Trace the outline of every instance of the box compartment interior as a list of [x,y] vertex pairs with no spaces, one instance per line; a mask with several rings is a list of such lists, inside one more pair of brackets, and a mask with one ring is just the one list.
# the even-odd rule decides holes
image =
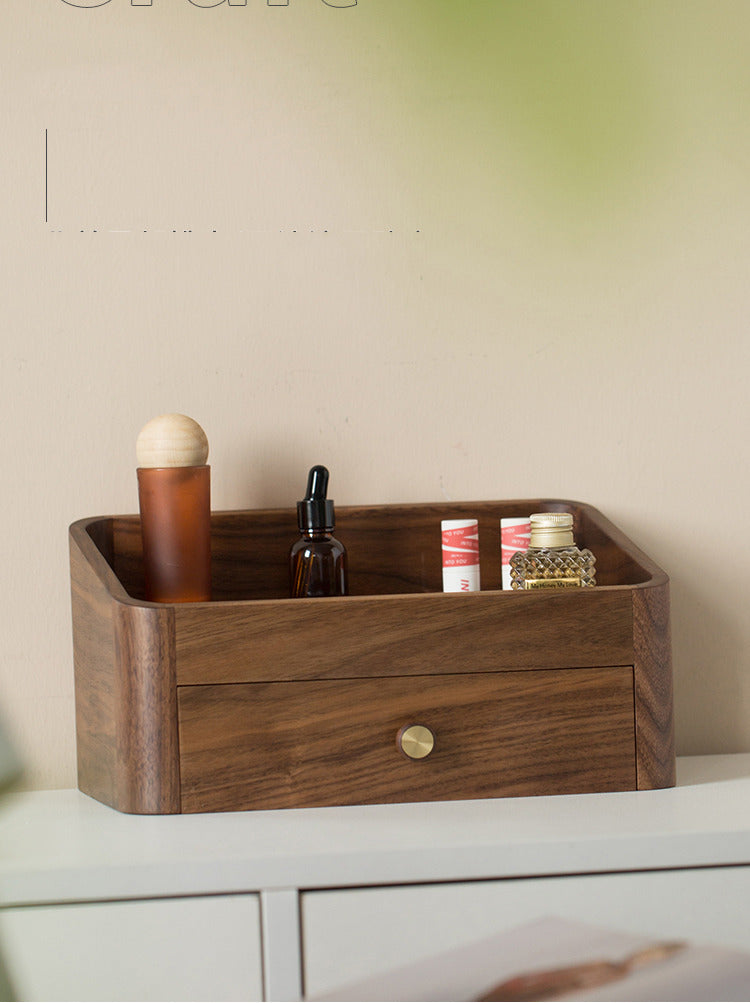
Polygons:
[[[348,549],[350,595],[355,596],[442,592],[442,573],[440,521],[449,518],[477,518],[479,522],[480,556],[482,592],[500,590],[500,519],[527,516],[536,511],[568,511],[573,514],[576,543],[591,550],[597,558],[597,585],[606,587],[639,585],[649,581],[648,560],[599,514],[579,503],[550,500],[448,503],[337,507],[336,535]],[[281,509],[212,513],[212,585],[214,602],[288,598],[288,550],[298,537],[295,509]],[[89,524],[86,530],[129,596],[142,601],[144,597],[140,519],[133,515],[102,518]]]

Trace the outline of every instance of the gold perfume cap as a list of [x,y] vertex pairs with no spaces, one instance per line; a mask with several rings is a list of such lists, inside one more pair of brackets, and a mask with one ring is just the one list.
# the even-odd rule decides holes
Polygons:
[[573,516],[569,513],[537,513],[530,516],[531,529],[529,546],[535,548],[542,548],[565,547],[574,545],[573,528]]

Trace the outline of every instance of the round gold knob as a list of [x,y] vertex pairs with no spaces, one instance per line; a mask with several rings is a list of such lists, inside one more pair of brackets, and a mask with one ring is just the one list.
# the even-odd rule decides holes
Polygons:
[[397,738],[397,745],[405,755],[412,759],[423,759],[431,753],[434,747],[434,736],[430,729],[424,726],[416,725],[406,726],[399,731]]

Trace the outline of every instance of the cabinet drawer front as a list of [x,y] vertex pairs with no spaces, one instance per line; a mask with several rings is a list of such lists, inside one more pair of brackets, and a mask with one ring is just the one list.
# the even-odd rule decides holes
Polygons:
[[[632,668],[620,667],[467,674],[446,676],[200,686],[178,688],[182,811],[190,812],[458,799],[632,789],[636,788]],[[424,759],[410,759],[398,746],[398,733],[412,724],[424,725],[434,736],[434,748]]]
[[[593,935],[608,929],[657,940],[685,940],[700,944],[719,944],[746,952],[750,947],[746,908],[750,892],[750,867],[709,868],[443,884],[306,892],[302,897],[303,952],[305,960],[305,985],[308,998],[326,1000],[476,1000],[503,977],[519,974],[518,962],[499,952],[495,936],[550,916],[560,920],[564,931],[569,923],[590,924]],[[708,993],[689,996],[647,995],[619,995],[609,986],[570,999],[711,999],[717,988],[715,974]],[[540,958],[533,967],[549,967],[556,944],[540,944]],[[703,966],[695,963],[694,976],[699,977]],[[702,973],[711,979],[709,964]]]
[[259,896],[243,894],[165,899],[73,903],[0,909],[0,932],[4,954],[17,995],[9,998],[26,1000],[115,1001],[147,1000],[152,1001],[263,1000]]

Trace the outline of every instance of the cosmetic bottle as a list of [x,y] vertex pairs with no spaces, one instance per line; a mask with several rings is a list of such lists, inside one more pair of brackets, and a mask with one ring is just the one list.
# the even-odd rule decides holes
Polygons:
[[573,533],[573,516],[568,513],[537,513],[530,516],[531,532],[528,551],[515,553],[511,559],[511,586],[516,590],[547,588],[590,587],[595,585],[595,558],[589,549],[579,549],[575,544]]
[[509,517],[500,519],[501,533],[501,589],[506,590],[511,589],[511,569],[510,562],[513,555],[518,552],[528,550],[530,535],[530,517]]
[[333,500],[327,498],[329,471],[325,466],[315,465],[309,471],[305,498],[297,503],[298,526],[302,537],[290,548],[290,594],[292,598],[335,596],[346,595],[348,591],[347,572],[347,555],[344,545],[332,536],[335,525],[335,513]]
[[478,520],[474,519],[441,520],[442,579],[444,592],[471,592],[480,591],[480,574],[479,551]]
[[210,468],[207,464],[208,444],[204,431],[193,419],[181,414],[166,414],[153,419],[142,428],[137,441],[138,482],[146,600],[171,603],[209,601],[211,596],[210,528]]

